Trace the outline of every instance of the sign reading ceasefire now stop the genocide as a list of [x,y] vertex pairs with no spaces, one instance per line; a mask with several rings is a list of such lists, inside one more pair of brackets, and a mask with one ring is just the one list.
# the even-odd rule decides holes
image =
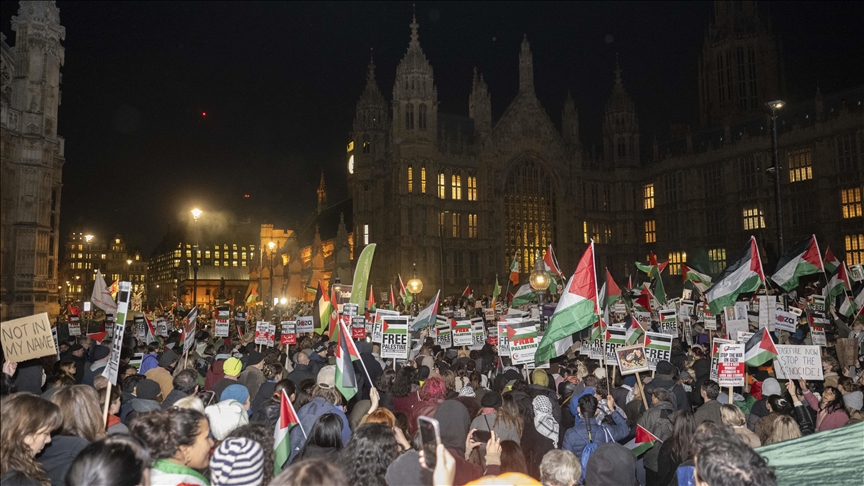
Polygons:
[[50,321],[46,312],[26,317],[0,323],[0,340],[6,360],[13,362],[20,362],[32,359],[57,354],[52,334]]

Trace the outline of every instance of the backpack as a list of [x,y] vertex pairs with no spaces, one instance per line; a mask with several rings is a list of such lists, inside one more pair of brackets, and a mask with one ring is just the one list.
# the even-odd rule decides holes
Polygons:
[[[588,433],[588,443],[584,448],[581,455],[580,461],[582,468],[582,474],[580,479],[580,483],[584,483],[586,473],[589,459],[592,453],[596,451],[598,445],[594,442],[592,433],[589,428]],[[606,442],[615,442],[610,435],[607,428],[601,424],[599,426],[604,432],[606,438]]]

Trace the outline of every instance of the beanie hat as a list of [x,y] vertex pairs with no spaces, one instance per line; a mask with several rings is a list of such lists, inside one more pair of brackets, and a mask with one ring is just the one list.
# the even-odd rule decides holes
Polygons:
[[605,379],[606,375],[605,368],[601,367],[598,367],[594,372],[593,374],[596,378],[601,379]]
[[239,375],[242,369],[242,364],[240,360],[233,357],[229,357],[223,364],[223,370],[225,375],[235,377]]
[[216,448],[210,462],[210,477],[212,486],[260,486],[263,481],[264,454],[262,446],[258,442],[245,438],[233,437],[227,439]]
[[498,408],[502,406],[503,400],[501,394],[495,391],[487,391],[481,399],[481,406],[485,408]]
[[781,395],[781,388],[779,382],[774,378],[768,378],[763,381],[762,387],[762,395],[764,399],[772,395]]
[[262,361],[264,357],[264,354],[259,352],[253,349],[248,356],[248,366],[252,366],[256,365]]
[[110,349],[106,346],[96,345],[93,351],[93,357],[94,361],[98,361],[107,358],[110,354]]
[[225,388],[220,395],[219,400],[222,401],[231,399],[235,400],[243,406],[249,398],[249,394],[248,390],[244,385],[240,384],[234,384]]
[[172,350],[168,349],[170,350],[165,351],[159,359],[159,366],[166,368],[170,367],[173,363],[179,359],[178,354]]
[[662,360],[657,363],[656,368],[656,374],[671,375],[673,372],[673,366],[670,362],[665,360]]
[[429,376],[431,371],[428,366],[420,366],[418,369],[418,380],[421,381],[425,381]]
[[161,391],[161,388],[158,382],[149,379],[145,379],[137,384],[136,389],[136,398],[142,399],[155,400]]
[[248,424],[248,415],[243,405],[233,400],[225,400],[205,408],[205,414],[209,420],[212,434],[218,440],[224,440],[232,431],[241,426]]
[[317,376],[317,384],[321,385],[325,385],[329,387],[335,387],[335,377],[336,367],[332,365],[327,365],[322,368],[319,372]]
[[855,391],[843,395],[845,405],[851,408],[856,410],[861,411],[864,406],[864,394],[860,391]]

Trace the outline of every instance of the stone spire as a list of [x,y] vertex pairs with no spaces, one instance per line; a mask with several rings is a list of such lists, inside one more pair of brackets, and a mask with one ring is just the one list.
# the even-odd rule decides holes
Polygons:
[[530,44],[527,38],[527,34],[524,34],[519,58],[519,92],[534,92],[533,71],[533,56],[530,48]]
[[469,117],[474,120],[474,128],[476,134],[481,134],[488,133],[491,129],[491,97],[482,74],[478,74],[476,66],[474,70],[471,94],[469,96]]
[[639,165],[639,128],[634,103],[624,89],[622,78],[622,71],[616,54],[615,80],[612,92],[606,104],[604,126],[604,153],[606,161],[615,167]]
[[324,174],[322,170],[318,191],[317,192],[318,198],[317,213],[320,214],[326,209],[327,205],[327,199],[325,187],[325,183]]
[[562,113],[562,136],[567,144],[578,145],[580,144],[579,137],[579,131],[578,112],[575,107],[575,103],[569,90],[568,90]]
[[408,48],[397,68],[396,78],[392,100],[397,101],[409,99],[415,99],[437,101],[437,90],[434,85],[433,70],[426,57],[419,42],[418,25],[415,15],[410,25],[411,33]]

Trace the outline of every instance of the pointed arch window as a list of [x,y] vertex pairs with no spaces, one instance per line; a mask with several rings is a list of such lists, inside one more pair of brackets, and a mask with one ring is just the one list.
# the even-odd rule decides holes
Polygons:
[[425,131],[427,128],[427,104],[419,104],[419,119],[418,121],[419,129]]
[[406,130],[414,130],[414,105],[410,103],[406,105],[406,115],[405,126]]
[[414,192],[413,191],[413,177],[414,175],[413,170],[413,166],[409,165],[407,168],[407,189],[409,194]]
[[452,178],[451,198],[455,200],[462,200],[462,194],[461,175],[457,174],[453,174],[451,178]]
[[426,193],[426,168],[424,164],[422,167],[421,165],[421,193],[424,194]]
[[371,143],[369,135],[363,135],[363,139],[362,150],[364,154],[369,154],[371,151]]
[[438,198],[442,200],[446,198],[446,177],[443,171],[438,174]]

